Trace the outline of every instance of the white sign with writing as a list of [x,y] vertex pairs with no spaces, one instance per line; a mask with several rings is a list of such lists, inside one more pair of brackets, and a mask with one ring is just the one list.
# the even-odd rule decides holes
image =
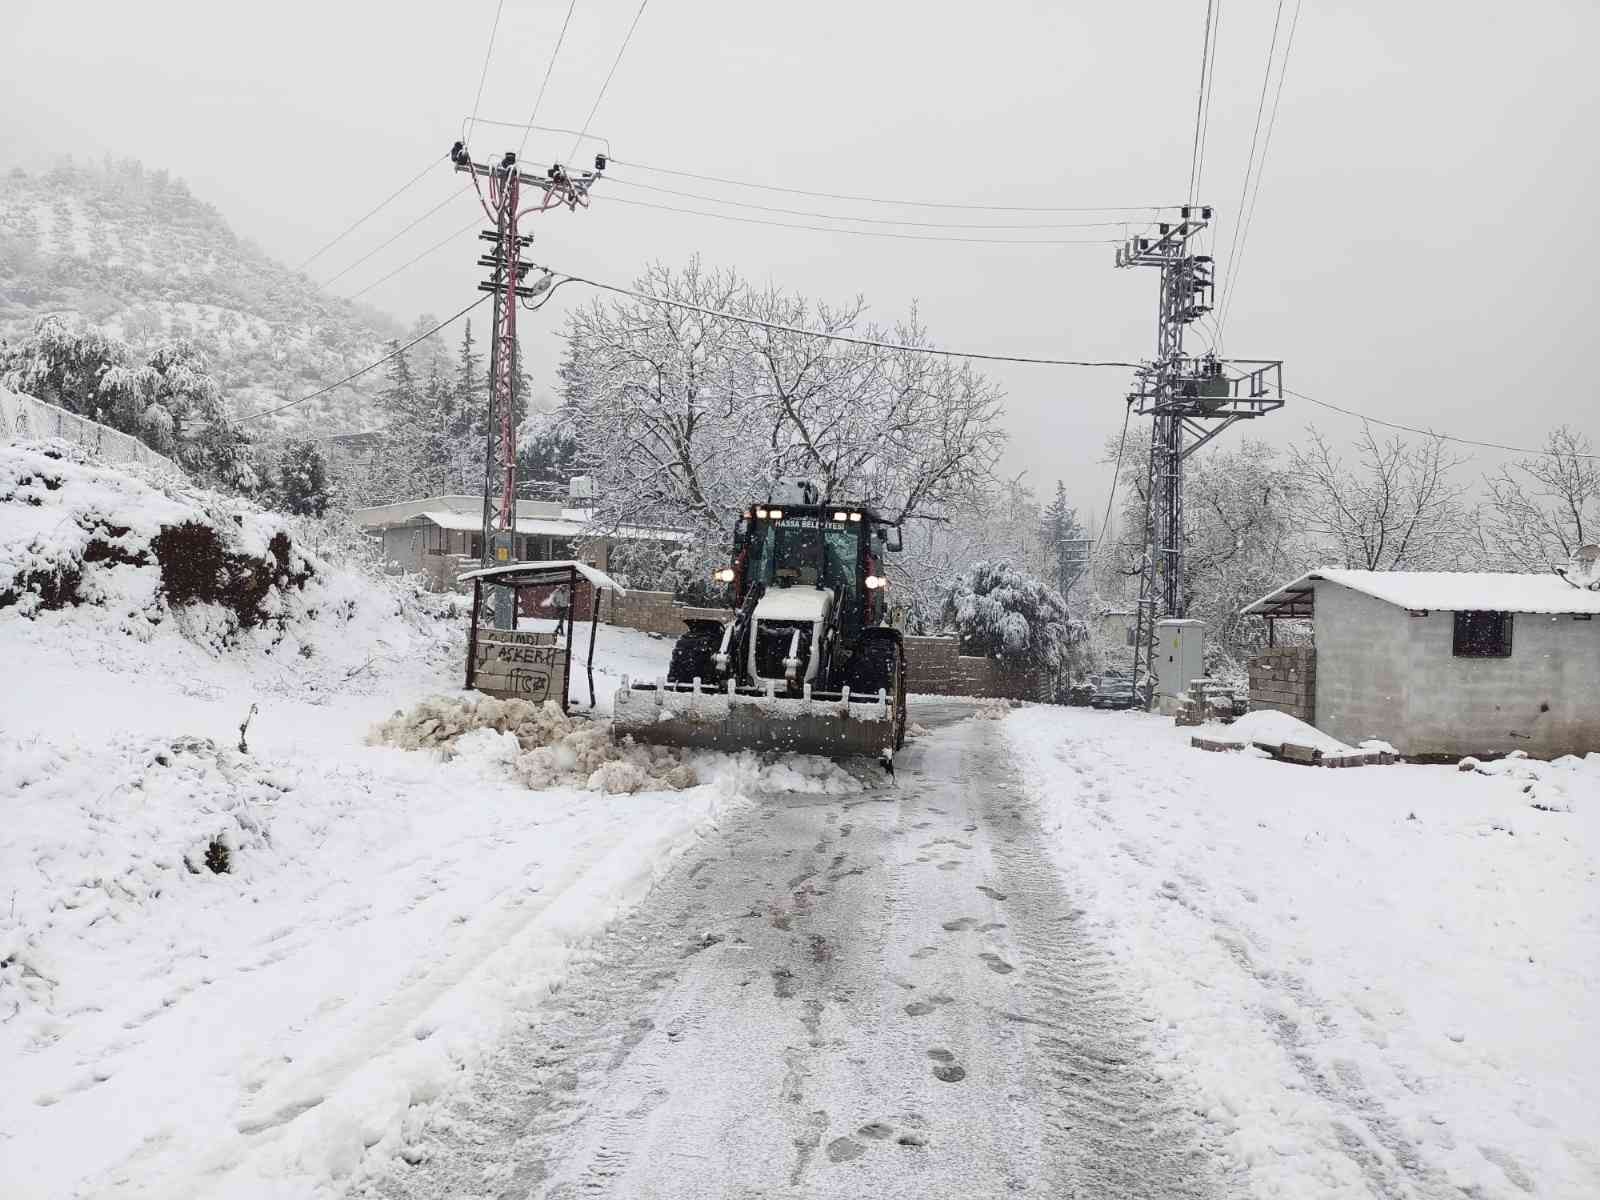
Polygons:
[[555,644],[555,635],[549,632],[478,629],[475,640],[473,688],[495,697],[520,699],[539,704],[548,699],[561,703],[566,691],[566,650]]

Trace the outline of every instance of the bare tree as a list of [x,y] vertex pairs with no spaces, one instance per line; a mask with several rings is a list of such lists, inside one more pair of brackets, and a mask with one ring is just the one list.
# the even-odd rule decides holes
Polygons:
[[594,304],[569,316],[563,381],[584,465],[600,482],[599,519],[614,525],[642,521],[686,525],[713,541],[724,539],[739,509],[783,475],[816,478],[828,494],[867,503],[895,521],[940,521],[981,501],[1004,442],[998,422],[1002,393],[970,365],[895,347],[929,344],[915,314],[890,331],[866,321],[861,298],[836,308],[769,290],[758,294],[732,271],[707,271],[695,259],[681,272],[653,265],[638,283],[638,290],[743,320],[639,300]]
[[1547,435],[1544,455],[1521,460],[1486,480],[1487,496],[1479,526],[1484,560],[1494,566],[1527,571],[1545,571],[1571,557],[1580,546],[1600,539],[1600,461],[1595,457],[1591,439],[1564,425]]
[[1356,463],[1348,466],[1318,431],[1311,429],[1309,445],[1291,450],[1291,467],[1298,478],[1297,520],[1326,565],[1377,570],[1417,570],[1458,568],[1470,564],[1474,550],[1473,517],[1462,502],[1464,489],[1454,482],[1453,471],[1466,460],[1452,455],[1441,438],[1431,437],[1412,445],[1397,437],[1381,444],[1367,427],[1356,441]]

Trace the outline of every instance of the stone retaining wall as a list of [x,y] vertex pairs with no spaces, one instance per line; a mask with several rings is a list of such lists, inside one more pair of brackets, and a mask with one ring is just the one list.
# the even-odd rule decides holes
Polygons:
[[1316,668],[1316,648],[1303,646],[1270,648],[1249,659],[1250,711],[1268,709],[1283,712],[1309,724],[1315,724]]

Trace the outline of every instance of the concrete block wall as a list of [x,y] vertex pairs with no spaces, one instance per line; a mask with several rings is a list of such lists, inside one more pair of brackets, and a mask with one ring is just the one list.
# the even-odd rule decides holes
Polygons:
[[1314,647],[1280,647],[1268,649],[1250,658],[1249,668],[1250,711],[1269,709],[1283,712],[1309,724],[1314,724],[1317,669],[1317,653]]
[[677,603],[671,592],[655,592],[630,589],[624,596],[607,594],[602,604],[602,617],[611,624],[675,638],[685,631],[684,620],[695,619],[727,620],[731,610],[722,608],[696,607]]
[[1567,614],[1514,613],[1510,657],[1456,658],[1453,653],[1454,613],[1437,611],[1422,615],[1399,614],[1411,644],[1406,666],[1410,682],[1406,719],[1393,741],[1404,754],[1454,758],[1522,750],[1539,759],[1600,750],[1600,625],[1600,620],[1581,620]]
[[909,692],[915,693],[1028,700],[1050,700],[1049,682],[1043,673],[1014,670],[991,658],[960,655],[958,639],[953,637],[909,637],[904,638]]

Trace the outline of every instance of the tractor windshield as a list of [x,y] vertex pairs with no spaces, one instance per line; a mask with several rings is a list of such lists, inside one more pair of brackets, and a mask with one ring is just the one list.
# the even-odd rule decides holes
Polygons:
[[837,589],[842,594],[850,594],[859,587],[859,525],[827,521],[814,517],[787,517],[777,522],[759,521],[753,523],[748,539],[749,555],[746,576],[748,583],[761,582],[771,586],[803,585]]

